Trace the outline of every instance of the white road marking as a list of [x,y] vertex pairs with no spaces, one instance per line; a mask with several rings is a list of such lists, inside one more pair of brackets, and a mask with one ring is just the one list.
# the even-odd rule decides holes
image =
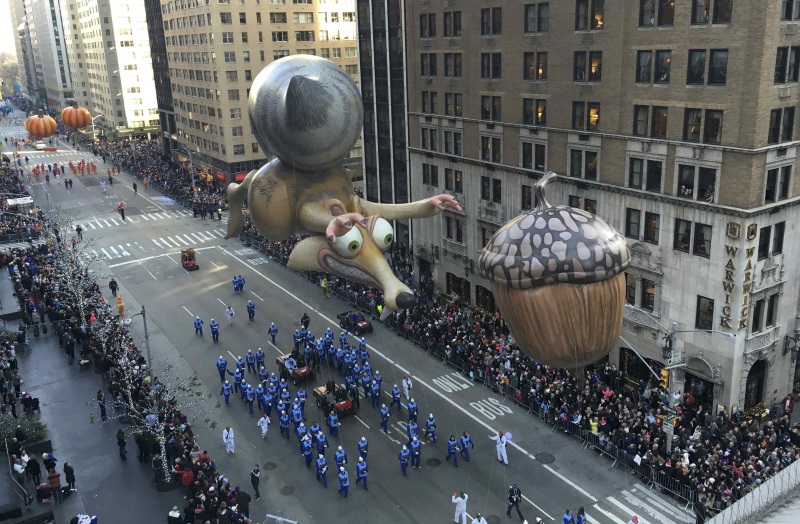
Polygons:
[[209,262],[215,266],[215,267],[220,268],[220,266],[218,266],[215,262],[211,261]]
[[121,256],[116,250],[113,246],[110,246],[109,248],[114,254],[117,258]]
[[107,226],[111,227],[111,225],[108,220],[103,220]]
[[284,355],[286,354],[270,341],[266,342],[270,345],[282,355]]
[[[122,253],[122,256],[130,256],[130,254],[122,245],[118,245]],[[130,245],[129,243],[128,246]]]
[[109,220],[115,225],[120,225],[120,223],[115,220],[117,219],[112,219],[114,218],[110,219]]
[[639,515],[638,519],[640,524],[650,524],[649,521],[645,520],[641,515],[622,504],[618,500],[613,497],[608,497],[607,500],[619,508],[627,515]]
[[[191,316],[194,317],[194,315],[184,306],[182,306],[185,311]],[[140,263],[142,262],[140,261],[135,261]]]
[[[610,519],[616,524],[626,524],[625,520],[620,519],[613,514],[604,510],[596,504],[592,507]],[[591,517],[587,514],[587,518],[590,519],[589,522],[595,522],[596,520]]]
[[98,226],[100,228],[104,228],[104,227],[100,222],[96,220],[95,222]]
[[[189,235],[184,234],[183,236],[187,241],[190,245],[196,245],[197,243],[195,240],[188,236]],[[179,237],[181,236],[179,235],[175,235]]]
[[147,221],[149,221],[150,220],[147,215],[143,215],[140,217]]
[[[227,249],[220,249],[225,253],[242,264],[250,268],[250,270],[272,284],[276,288],[282,291],[286,294],[306,307],[312,310],[324,319],[332,324],[338,324],[300,298],[290,292],[285,288],[259,271],[259,270]],[[497,434],[497,430],[470,412],[465,408],[458,404],[436,388],[415,376],[415,380],[427,388],[436,395],[456,409],[460,411],[493,434]],[[544,469],[552,473],[574,489],[588,498],[594,503],[599,501],[598,499],[582,488],[547,465],[543,465]],[[535,460],[535,456],[514,442],[509,440],[510,445],[533,460]],[[386,358],[384,354],[373,346],[368,344],[370,351],[384,359]],[[406,373],[404,374],[411,374],[396,363],[395,367]]]
[[205,239],[201,237],[194,233],[191,233],[191,235],[198,239],[202,243],[206,242],[205,241]]
[[552,516],[547,513],[541,508],[537,505],[531,500],[523,494],[522,497],[525,500],[546,516],[551,520],[556,520]]
[[[139,259],[122,262],[116,264],[108,265],[109,268],[113,268],[125,265],[137,263],[159,258],[165,257],[169,257],[170,253],[164,253],[152,256]],[[197,248],[196,251],[201,251],[211,249],[217,249],[216,245],[207,247]],[[178,263],[170,258],[174,263],[178,264]],[[142,251],[146,251],[143,247]]]
[[[139,261],[139,265],[147,271],[154,279],[154,280],[158,280],[157,279],[153,273],[149,271],[146,266]],[[185,306],[184,309],[186,309]]]
[[152,240],[156,245],[156,246],[160,248],[164,248],[166,246],[162,246],[156,239],[152,239]]
[[216,299],[222,304],[222,305],[227,307],[227,304],[224,302],[219,298]]
[[[257,298],[262,301],[264,301],[265,300],[252,291],[249,292],[254,295]],[[215,264],[214,264],[215,266],[217,265]]]
[[363,420],[356,415],[353,416],[363,425],[368,429],[370,429],[370,426],[366,424]]
[[110,260],[114,258],[103,248],[100,249],[100,251]]
[[175,235],[175,238],[185,245],[188,246],[189,244],[178,235]]

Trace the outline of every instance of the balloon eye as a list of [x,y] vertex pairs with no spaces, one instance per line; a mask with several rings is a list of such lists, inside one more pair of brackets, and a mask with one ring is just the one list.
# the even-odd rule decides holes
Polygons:
[[344,235],[338,237],[334,242],[330,243],[335,252],[344,258],[351,258],[357,255],[360,251],[363,244],[363,235],[357,227],[354,227]]
[[372,230],[373,239],[376,244],[381,250],[385,250],[387,248],[393,243],[394,239],[393,229],[390,223],[384,219],[379,217],[375,221]]

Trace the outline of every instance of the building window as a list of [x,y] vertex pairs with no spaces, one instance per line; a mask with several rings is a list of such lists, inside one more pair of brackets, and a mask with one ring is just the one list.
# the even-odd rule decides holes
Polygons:
[[703,142],[707,144],[721,144],[721,136],[723,124],[723,111],[717,110],[706,110],[705,117],[704,137]]
[[636,305],[636,278],[633,274],[625,273],[626,289],[626,303],[632,305]]
[[774,84],[782,84],[786,83],[787,75],[789,52],[789,47],[777,47],[775,66],[774,79]]
[[773,225],[773,236],[772,255],[781,254],[783,251],[784,238],[785,230],[785,222],[781,222]]
[[272,34],[272,41],[275,42],[288,42],[288,32],[286,31],[273,31]]
[[445,140],[445,153],[457,155],[463,155],[462,142],[462,132],[446,131],[444,132]]
[[315,31],[295,31],[295,41],[300,42],[315,42]]
[[714,9],[713,24],[726,24],[731,22],[732,16],[732,0],[714,0]]
[[481,120],[500,121],[501,119],[501,97],[497,96],[481,96]]
[[717,172],[715,168],[701,167],[690,165],[678,164],[678,187],[677,196],[694,200],[699,200],[714,203],[716,194],[715,188]]
[[726,84],[728,57],[728,50],[711,49],[710,53],[709,76],[708,85],[714,85],[721,86]]
[[435,92],[426,91],[422,91],[422,97],[421,95],[422,105],[422,113],[437,113],[437,108],[438,94]]
[[798,82],[800,71],[800,46],[794,46],[790,48],[789,59],[787,74],[787,82]]
[[645,212],[644,237],[644,241],[649,243],[658,245],[659,241],[660,223],[660,215],[655,213]]
[[244,155],[245,153],[245,149],[243,144],[238,144],[233,146],[233,154],[236,156]]
[[644,189],[650,192],[660,193],[662,180],[663,164],[661,161],[643,159],[634,157],[629,159],[629,166],[628,185],[633,188],[640,189]]
[[544,144],[526,142],[522,142],[522,167],[528,169],[534,169],[538,171],[546,171],[546,145]]
[[437,129],[433,128],[429,128],[423,127],[421,130],[421,135],[422,139],[421,144],[422,149],[433,151],[438,151],[438,133]]
[[652,27],[656,26],[656,22],[659,27],[669,27],[673,26],[674,20],[675,0],[640,0],[639,19],[639,27]]
[[652,107],[651,137],[656,138],[666,138],[667,134],[668,108],[664,107]]
[[546,125],[546,99],[535,99],[523,98],[523,123],[527,125],[540,125],[542,126]]
[[502,179],[492,178],[492,202],[496,204],[502,204]]
[[648,125],[649,106],[634,105],[633,136],[647,136]]
[[423,184],[426,185],[438,188],[439,184],[438,171],[438,166],[422,163],[423,171]]
[[434,53],[421,53],[421,76],[437,76],[437,60],[436,62],[437,55]]
[[654,83],[659,84],[669,84],[671,67],[671,50],[662,50],[660,51],[656,51],[656,59],[655,70]]
[[702,330],[710,330],[713,328],[714,310],[714,300],[709,298],[704,297],[697,295],[697,301],[696,314],[695,329]]
[[709,13],[710,9],[709,2],[712,0],[692,0],[692,9],[691,24],[696,25],[704,25],[708,23],[709,19]]
[[774,144],[793,140],[793,131],[795,116],[795,107],[788,107],[781,109],[776,109],[771,111],[768,132],[768,144]]
[[462,116],[462,93],[445,93],[445,114],[449,116]]
[[433,13],[428,13],[420,15],[420,38],[431,38],[436,36],[436,15]]
[[600,82],[601,78],[602,60],[602,52],[597,51],[583,52],[574,52],[573,81],[578,82]]
[[763,315],[765,303],[764,299],[756,301],[753,307],[752,323],[751,332],[756,333],[762,331],[763,327]]
[[651,83],[652,59],[652,51],[637,51],[636,83]]
[[625,233],[626,237],[639,240],[640,236],[641,222],[641,210],[626,208]]
[[777,168],[768,169],[766,180],[765,195],[765,204],[772,203],[782,200],[787,199],[789,195],[789,189],[792,173],[792,165],[788,165]]
[[656,18],[655,5],[656,0],[640,0],[639,21],[639,27],[654,27]]
[[240,93],[239,89],[232,89],[228,90],[228,100],[231,101],[238,101],[240,98]]
[[576,0],[575,30],[602,30],[604,25],[604,6],[605,0]]
[[461,77],[463,73],[462,72],[462,53],[444,53],[444,63],[445,67],[444,76],[447,77]]
[[528,4],[524,6],[524,31],[527,33],[540,33],[547,32],[549,27],[549,3],[540,3],[538,4]]
[[777,317],[778,309],[779,294],[776,293],[770,296],[767,303],[766,322],[766,327],[769,328],[775,326]]
[[771,235],[771,226],[768,226],[760,228],[758,243],[758,260],[763,260],[769,257],[770,253]]
[[223,32],[222,35],[222,43],[225,44],[232,44],[234,43],[234,39],[233,32]]
[[532,210],[532,186],[522,185],[522,193],[521,210]]
[[676,219],[675,222],[673,249],[684,252],[689,253],[691,247],[691,253],[697,256],[706,257],[710,257],[710,252],[712,236],[712,226],[698,223],[693,224],[689,221]]
[[702,110],[698,109],[689,108],[685,109],[683,138],[685,141],[700,142],[701,121],[702,115]]
[[461,11],[444,12],[444,37],[460,37],[462,33],[461,18]]
[[523,54],[524,64],[523,78],[527,80],[547,80],[547,52],[541,52],[537,53],[532,52]]
[[270,13],[269,18],[270,16],[270,23],[287,23],[287,13]]
[[501,139],[497,137],[493,137],[481,136],[481,160],[499,163],[501,162],[501,151],[502,153]]
[[224,52],[224,62],[227,63],[235,63],[236,61],[236,57],[235,52]]
[[294,23],[314,23],[314,13],[303,13],[297,12],[293,14],[293,19]]
[[600,121],[600,103],[592,102],[573,102],[573,129],[594,131],[598,130]]
[[490,177],[482,176],[481,179],[481,200],[487,201],[491,201],[491,181]]
[[223,12],[221,13],[220,14],[220,20],[221,24],[226,24],[224,25],[232,24],[232,16],[230,12]]
[[463,176],[462,171],[445,168],[445,189],[459,194],[463,193]]
[[642,284],[639,307],[642,309],[652,312],[654,310],[655,296],[655,282],[647,279],[642,279]]
[[501,79],[501,53],[481,53],[481,78],[486,79]]
[[687,85],[703,85],[705,82],[705,70],[706,50],[690,50],[688,59],[687,80]]
[[481,35],[486,36],[502,34],[502,8],[498,7],[493,8],[485,8],[480,10],[481,24]]
[[587,180],[597,180],[598,176],[598,153],[595,151],[591,151],[579,149],[570,149],[569,154],[569,172],[571,177],[579,178],[583,178]]

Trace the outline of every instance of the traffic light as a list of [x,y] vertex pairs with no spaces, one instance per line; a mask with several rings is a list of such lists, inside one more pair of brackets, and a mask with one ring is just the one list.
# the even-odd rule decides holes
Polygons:
[[660,370],[660,378],[659,385],[662,389],[667,390],[669,389],[669,377],[670,373],[667,369],[664,369]]

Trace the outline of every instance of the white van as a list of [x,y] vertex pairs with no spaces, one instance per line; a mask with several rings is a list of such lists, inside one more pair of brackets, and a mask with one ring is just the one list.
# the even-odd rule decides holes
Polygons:
[[45,142],[41,141],[39,141],[35,143],[35,146],[36,150],[43,150],[47,147],[46,146]]

